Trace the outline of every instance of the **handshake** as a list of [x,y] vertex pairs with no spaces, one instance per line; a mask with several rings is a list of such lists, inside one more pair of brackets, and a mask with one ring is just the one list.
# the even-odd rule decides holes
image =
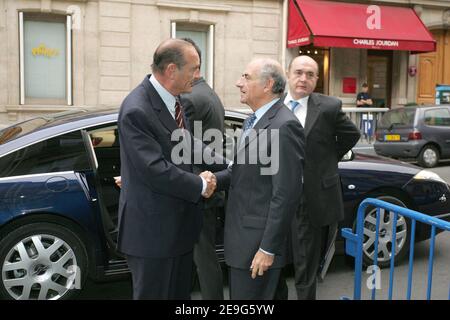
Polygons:
[[206,189],[202,194],[203,197],[206,198],[210,198],[214,192],[216,188],[217,181],[216,177],[212,172],[208,171],[205,171],[199,174],[200,177],[204,178],[207,183],[207,185]]
[[[200,176],[205,179],[206,183],[207,181],[207,186],[205,192],[201,194],[203,197],[208,198],[213,194],[216,188],[217,179],[213,173],[209,171],[205,171],[201,173],[200,172]],[[121,188],[121,176],[116,176],[115,178],[114,176],[115,183],[117,186]]]

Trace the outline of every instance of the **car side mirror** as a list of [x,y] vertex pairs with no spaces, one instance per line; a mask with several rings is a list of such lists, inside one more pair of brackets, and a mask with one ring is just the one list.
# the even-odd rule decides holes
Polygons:
[[349,150],[341,159],[341,161],[347,162],[348,161],[352,161],[355,157],[355,155],[352,150]]

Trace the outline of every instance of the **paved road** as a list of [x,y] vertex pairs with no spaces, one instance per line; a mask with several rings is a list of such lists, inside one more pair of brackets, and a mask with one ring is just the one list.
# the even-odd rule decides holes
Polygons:
[[[326,278],[324,282],[319,284],[317,297],[321,300],[332,300],[339,299],[344,296],[353,297],[353,268],[344,256],[336,256],[333,260]],[[450,280],[450,231],[436,236],[436,250],[434,266],[432,299],[448,299]],[[129,299],[131,295],[131,284],[130,280],[99,284],[88,282],[80,298],[85,299]],[[416,244],[413,280],[413,299],[426,299],[428,260],[430,241],[426,241]],[[394,299],[405,299],[406,293],[408,265],[406,261],[395,268]],[[382,269],[381,274],[381,289],[377,291],[377,299],[386,299],[389,280],[389,269]],[[450,162],[443,162],[437,167],[429,170],[437,173],[445,180],[450,183]],[[295,299],[295,294],[292,274],[288,277],[289,299]],[[360,143],[357,147],[358,151],[373,154],[373,150],[370,145]],[[192,299],[201,299],[200,291],[196,287],[192,295]],[[371,293],[366,289],[363,293],[363,298],[369,298]],[[226,284],[225,289],[225,296],[228,297],[228,288]],[[366,279],[369,274],[365,274]],[[364,285],[367,280],[363,280]]]

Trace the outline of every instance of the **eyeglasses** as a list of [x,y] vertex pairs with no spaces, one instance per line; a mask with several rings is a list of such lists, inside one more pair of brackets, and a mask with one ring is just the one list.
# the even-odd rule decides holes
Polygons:
[[306,72],[302,70],[295,70],[294,73],[296,76],[301,77],[304,75],[305,75],[305,77],[309,80],[313,79],[317,76],[316,75],[314,72],[310,71]]

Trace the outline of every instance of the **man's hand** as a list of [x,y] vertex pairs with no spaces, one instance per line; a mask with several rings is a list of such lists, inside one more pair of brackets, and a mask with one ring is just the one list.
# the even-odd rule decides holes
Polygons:
[[268,270],[269,267],[273,264],[274,260],[274,255],[270,255],[265,253],[260,250],[258,250],[253,259],[250,269],[252,272],[252,276],[251,274],[252,279],[256,279],[256,275],[263,276],[263,273]]
[[116,176],[115,178],[114,176],[115,183],[120,189],[121,187],[121,176]]
[[203,197],[208,198],[213,194],[216,188],[217,179],[213,173],[209,171],[205,171],[201,173],[200,172],[200,176],[205,179],[207,183],[207,187],[205,191],[202,195]]

